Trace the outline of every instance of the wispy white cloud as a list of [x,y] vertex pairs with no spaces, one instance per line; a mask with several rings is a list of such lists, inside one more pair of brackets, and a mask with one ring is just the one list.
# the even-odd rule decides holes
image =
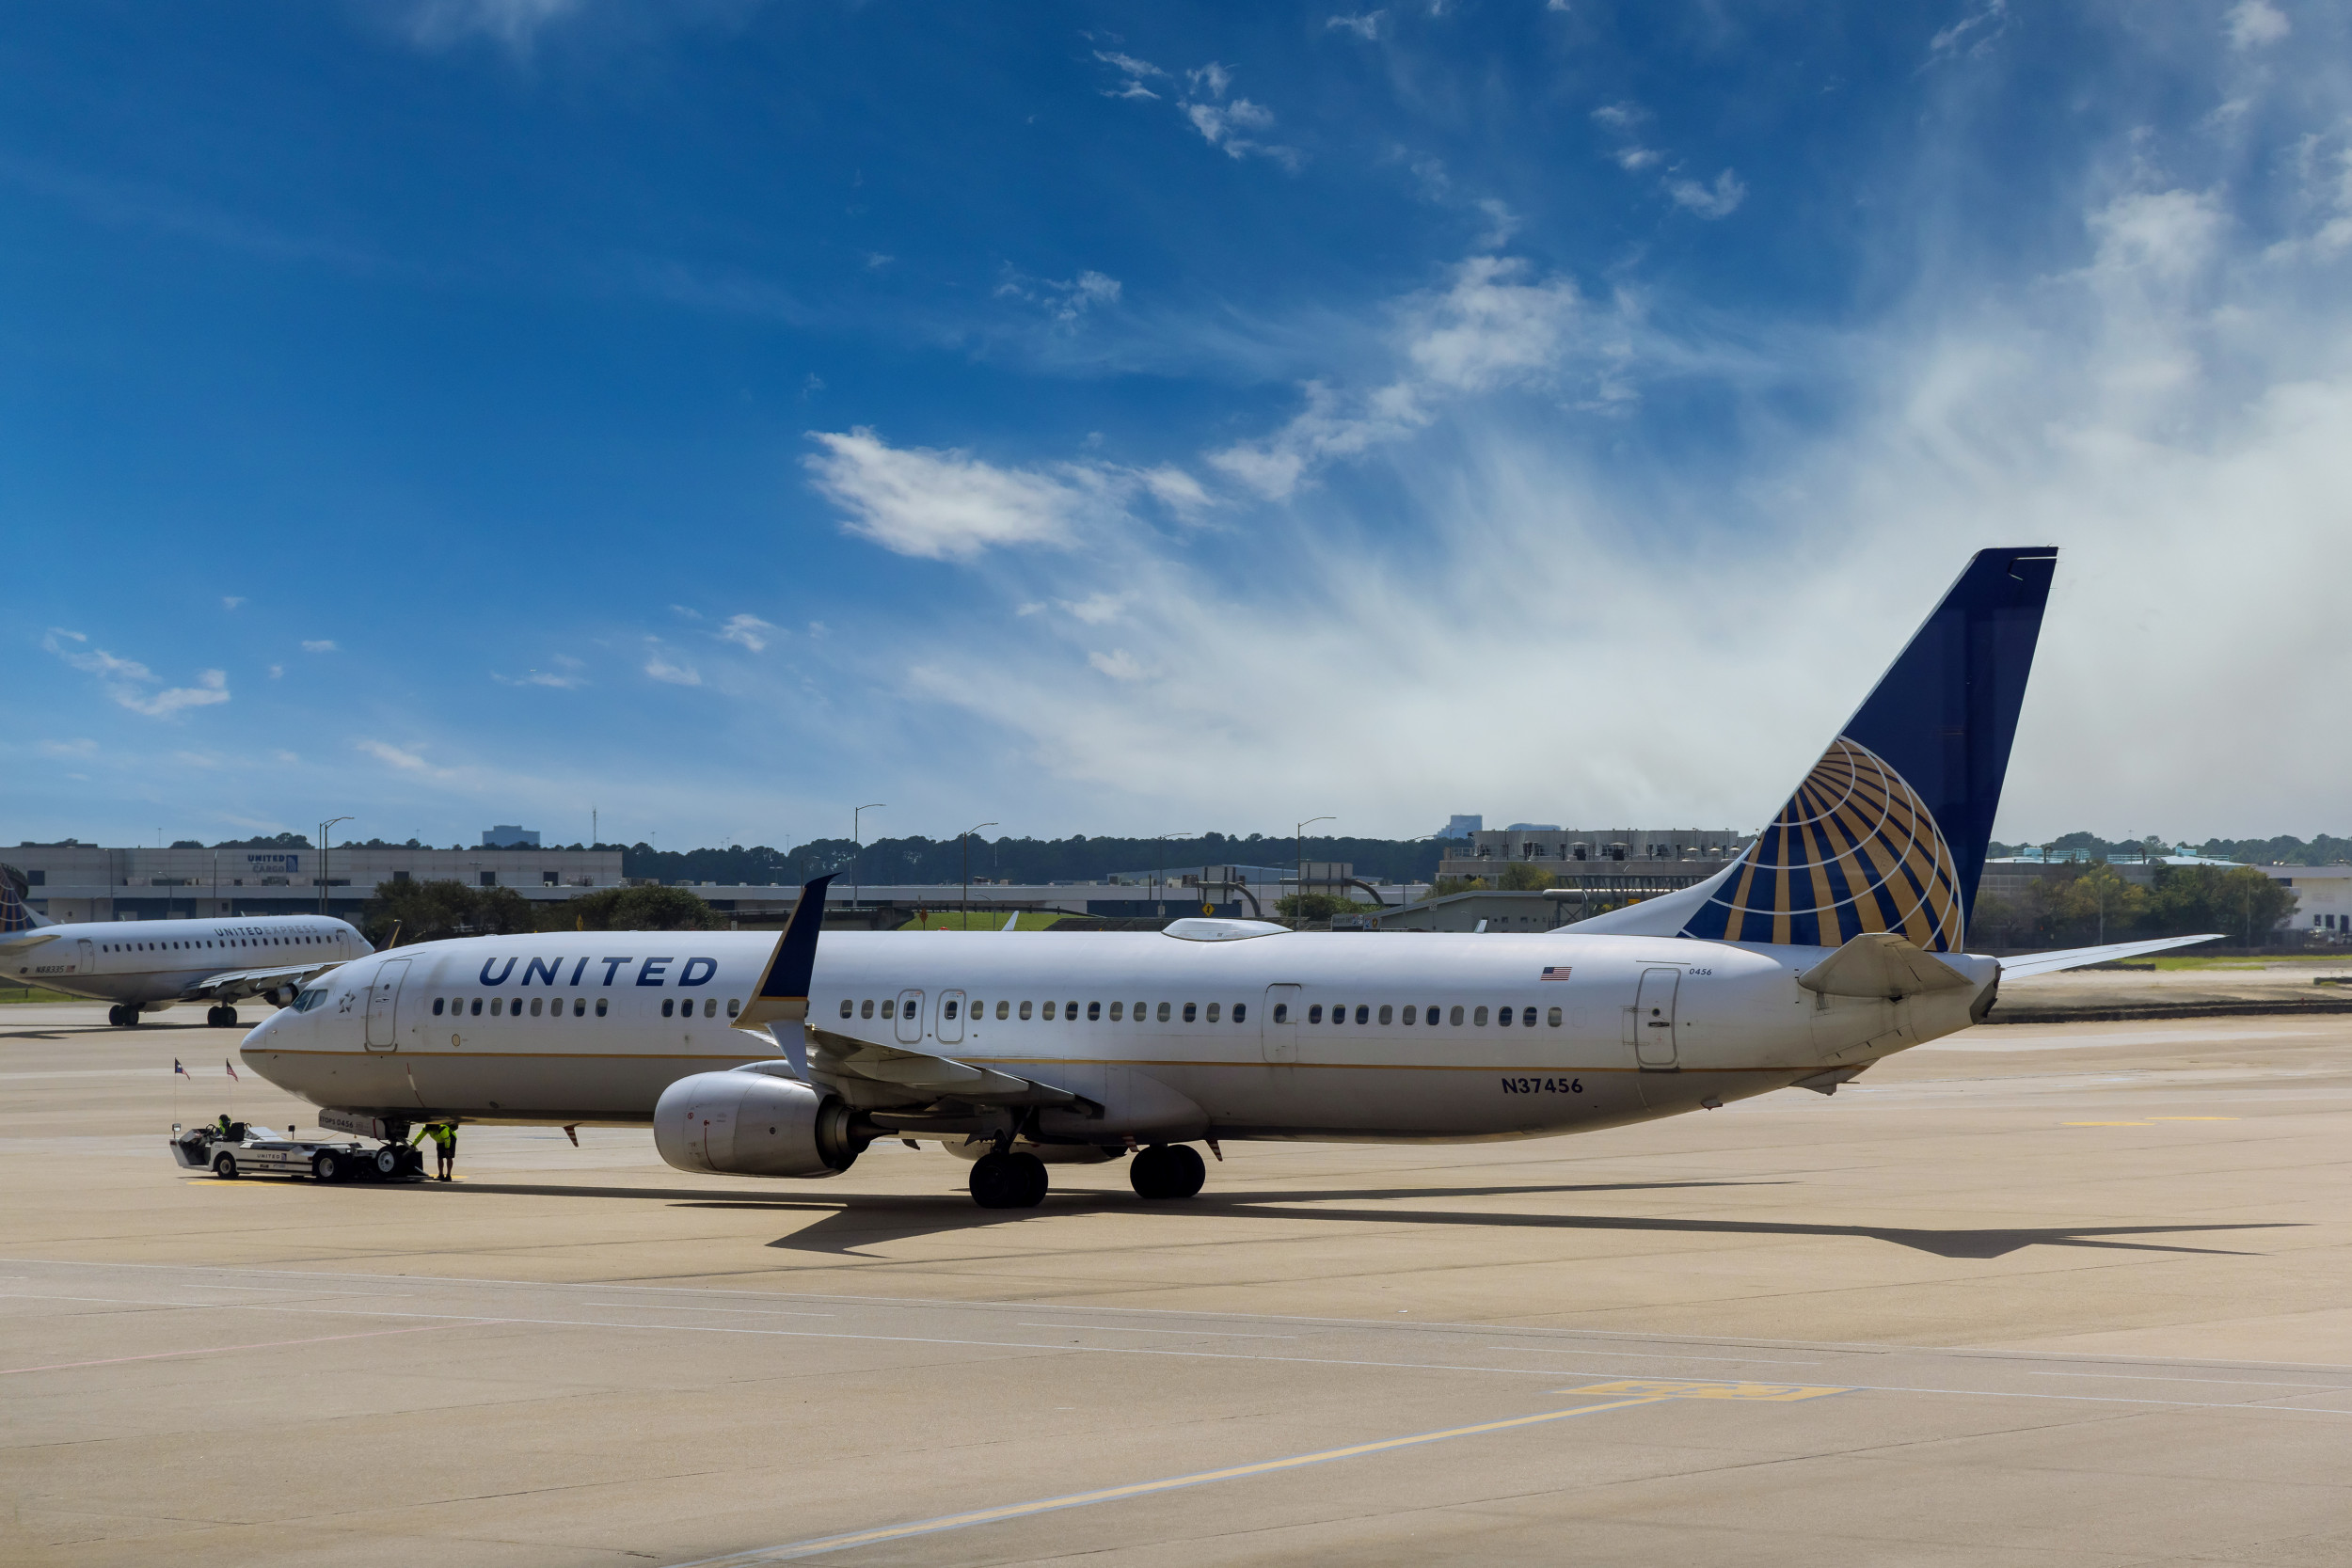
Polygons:
[[1136,658],[1121,647],[1107,654],[1093,652],[1088,655],[1089,663],[1100,673],[1117,681],[1125,682],[1140,681],[1146,677],[1146,672]]
[[1376,9],[1358,14],[1335,14],[1327,18],[1325,29],[1345,31],[1367,42],[1377,40],[1384,11]]
[[1930,40],[1931,55],[1950,55],[1963,54],[1980,57],[1989,52],[1993,43],[2005,32],[2007,24],[2007,0],[1987,0],[1980,8],[1935,33]]
[[1117,87],[1104,90],[1103,96],[1123,99],[1159,100],[1160,95],[1146,86],[1147,80],[1167,80],[1169,73],[1152,63],[1115,51],[1095,51],[1094,57],[1099,61],[1111,66],[1123,79]]
[[2286,38],[2292,30],[2288,18],[2266,0],[2241,0],[2227,15],[2227,30],[2233,47],[2244,50],[2275,43]]
[[648,677],[662,683],[685,687],[700,687],[702,678],[697,669],[674,658],[656,640],[649,640],[650,649],[643,671]]
[[316,654],[331,653],[340,651],[338,643],[331,640],[302,641],[300,645],[306,653]]
[[78,761],[87,760],[96,755],[99,750],[97,741],[87,738],[80,738],[69,741],[44,740],[39,743],[37,749],[40,754],[54,759]]
[[771,640],[784,634],[779,627],[756,616],[747,613],[739,613],[731,617],[717,634],[719,639],[742,647],[753,653],[764,652]]
[[1724,168],[1710,186],[1687,178],[1668,179],[1665,188],[1676,204],[1708,219],[1718,219],[1727,216],[1740,206],[1747,194],[1747,187],[1732,169]]
[[117,705],[148,717],[168,718],[191,708],[225,704],[230,700],[225,671],[206,670],[199,672],[194,686],[151,689],[160,680],[143,662],[120,657],[91,644],[86,634],[53,627],[44,637],[43,647],[75,669],[99,676],[101,686]]
[[[1132,593],[1115,593],[1100,592],[1079,601],[1059,601],[1062,609],[1081,623],[1091,626],[1100,626],[1118,619],[1136,596]],[[1026,613],[1044,608],[1040,605],[1022,607],[1022,612]]]
[[385,765],[408,773],[442,778],[453,777],[453,770],[437,767],[423,756],[421,748],[405,749],[378,739],[363,738],[354,742],[356,750]]
[[988,549],[1024,546],[1067,547],[1098,499],[1094,488],[1074,483],[1066,465],[1059,474],[992,465],[960,450],[892,448],[866,427],[844,433],[808,433],[825,450],[804,460],[819,491],[849,514],[850,531],[901,555],[945,560],[970,559]]
[[1098,271],[1085,270],[1068,280],[1034,278],[1009,271],[995,291],[996,296],[1017,298],[1041,306],[1057,324],[1065,326],[1074,325],[1090,309],[1111,307],[1119,303],[1123,288],[1119,280]]
[[545,27],[582,9],[581,0],[395,0],[389,9],[395,26],[419,46],[435,50],[479,39],[490,40],[518,54],[528,52]]
[[225,610],[233,611],[248,601],[243,596],[224,596],[221,601]]

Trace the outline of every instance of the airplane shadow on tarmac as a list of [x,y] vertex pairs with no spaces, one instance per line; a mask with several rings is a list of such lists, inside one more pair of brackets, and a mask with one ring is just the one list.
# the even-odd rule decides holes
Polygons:
[[2288,1227],[2284,1222],[2128,1227],[2065,1227],[1932,1229],[1923,1227],[1628,1215],[1545,1214],[1391,1207],[1355,1208],[1330,1206],[1345,1201],[1438,1199],[1779,1185],[1785,1182],[1762,1180],[1346,1190],[1322,1196],[1295,1193],[1207,1193],[1184,1203],[1145,1203],[1122,1194],[1057,1191],[1036,1211],[978,1210],[961,1196],[846,1195],[840,1199],[796,1199],[641,1188],[589,1188],[473,1181],[444,1191],[665,1200],[688,1208],[778,1210],[823,1214],[817,1223],[767,1243],[771,1247],[850,1256],[867,1246],[909,1239],[984,1230],[1053,1217],[1105,1212],[1171,1217],[1227,1216],[1368,1224],[1675,1234],[1847,1238],[1878,1241],[1951,1259],[1994,1259],[2033,1245],[2217,1256],[2251,1256],[2248,1252],[2133,1239]]

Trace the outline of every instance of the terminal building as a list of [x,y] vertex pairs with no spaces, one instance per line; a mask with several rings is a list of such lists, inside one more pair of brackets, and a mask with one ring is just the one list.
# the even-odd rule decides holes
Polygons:
[[26,901],[35,911],[60,923],[316,912],[324,891],[327,913],[354,919],[384,882],[455,879],[472,886],[511,888],[532,901],[564,899],[598,888],[625,885],[620,849],[469,848],[444,849],[337,844],[324,853],[310,847],[114,848],[69,842],[0,849],[0,860],[20,868],[27,879]]

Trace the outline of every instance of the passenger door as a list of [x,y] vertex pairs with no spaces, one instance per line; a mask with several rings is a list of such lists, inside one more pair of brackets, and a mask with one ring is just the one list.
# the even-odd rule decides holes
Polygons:
[[1644,970],[1639,985],[1632,1019],[1637,1063],[1643,1069],[1670,1070],[1677,1068],[1675,1010],[1679,976],[1678,969],[1659,967]]
[[1262,1047],[1264,1062],[1279,1064],[1295,1064],[1297,1057],[1299,1013],[1302,986],[1295,984],[1275,984],[1267,987],[1262,1002],[1261,1022]]
[[411,960],[394,958],[379,965],[371,983],[367,1009],[365,1045],[369,1050],[396,1050],[398,1037],[396,1009],[398,992]]
[[962,1040],[965,994],[959,990],[943,992],[939,1000],[940,1012],[936,1025],[936,1035],[939,1041],[946,1044],[959,1043]]
[[917,1045],[921,1043],[924,1032],[922,1015],[924,992],[920,990],[906,990],[898,993],[896,1025],[898,1042],[907,1045]]
[[79,939],[76,943],[77,955],[75,973],[86,977],[95,973],[97,966],[97,957],[94,942],[87,939]]

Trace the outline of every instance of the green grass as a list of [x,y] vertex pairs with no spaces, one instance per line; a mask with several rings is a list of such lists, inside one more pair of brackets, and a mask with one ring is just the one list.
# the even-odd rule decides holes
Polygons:
[[[1003,928],[1007,911],[973,911],[966,926],[966,917],[958,911],[930,911],[923,922],[910,922],[898,928],[902,930],[997,931]],[[1027,931],[1044,930],[1069,916],[1061,912],[1021,912],[1016,929]]]
[[90,999],[72,996],[38,987],[0,987],[0,1005],[32,1003],[47,1004],[87,1002]]
[[2352,952],[2340,955],[2303,954],[2280,954],[2274,957],[2243,957],[2205,958],[2186,956],[2155,956],[2153,960],[2160,971],[2201,971],[2254,970],[2280,965],[2304,964],[2322,965],[2339,965],[2352,962]]

